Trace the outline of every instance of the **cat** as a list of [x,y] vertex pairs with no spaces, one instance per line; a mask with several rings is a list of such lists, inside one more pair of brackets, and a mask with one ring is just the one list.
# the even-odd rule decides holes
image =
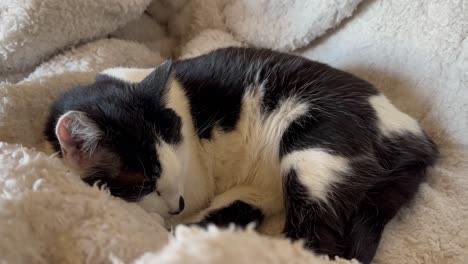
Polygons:
[[153,69],[112,68],[100,73],[93,84],[73,88],[57,99],[51,108],[45,134],[56,150],[74,168],[79,170],[85,183],[105,183],[112,195],[138,203],[165,216],[193,215],[190,224],[228,226],[231,222],[241,227],[255,222],[259,228],[274,216],[284,214],[283,234],[293,240],[304,239],[305,246],[315,252],[370,263],[374,256],[385,226],[396,214],[400,208],[411,201],[425,177],[427,169],[437,161],[438,148],[413,118],[401,112],[380,92],[369,83],[350,74],[299,56],[257,48],[223,48],[191,59],[167,61]]

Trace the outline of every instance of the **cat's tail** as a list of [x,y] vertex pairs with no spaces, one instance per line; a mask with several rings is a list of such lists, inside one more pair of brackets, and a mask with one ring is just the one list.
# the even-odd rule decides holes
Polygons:
[[386,137],[375,146],[375,154],[381,166],[385,172],[383,178],[372,188],[366,193],[366,197],[362,202],[351,218],[345,232],[346,242],[346,247],[344,257],[349,259],[355,258],[364,263],[370,263],[376,252],[384,227],[397,213],[401,207],[408,204],[414,197],[421,183],[425,179],[427,169],[436,162],[438,155],[438,151],[436,146],[431,139],[424,134],[420,135],[408,134],[390,137]]

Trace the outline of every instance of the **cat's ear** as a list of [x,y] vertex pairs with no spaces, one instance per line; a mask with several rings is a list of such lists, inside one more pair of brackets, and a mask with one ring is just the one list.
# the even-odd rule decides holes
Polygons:
[[55,132],[60,145],[63,158],[67,160],[72,166],[80,168],[88,168],[93,162],[93,157],[100,141],[102,137],[102,132],[94,121],[89,118],[85,113],[78,111],[69,111],[60,117],[57,123]]
[[139,86],[143,88],[150,89],[156,89],[157,91],[161,91],[165,90],[163,89],[166,85],[170,78],[172,70],[172,60],[166,60],[165,62],[159,65],[146,77],[140,82]]

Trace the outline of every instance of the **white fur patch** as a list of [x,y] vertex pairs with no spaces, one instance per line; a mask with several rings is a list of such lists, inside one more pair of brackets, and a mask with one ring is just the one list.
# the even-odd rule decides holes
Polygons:
[[[170,88],[168,93],[168,97],[167,106],[173,110],[179,115],[182,120],[182,134],[186,137],[192,136],[195,137],[195,132],[193,128],[193,122],[190,110],[190,104],[188,99],[183,89],[181,84],[175,80],[171,80],[170,84]],[[197,139],[192,137],[184,140],[190,140],[192,141]]]
[[[265,117],[261,113],[261,108],[263,96],[263,87],[259,86],[253,93],[246,95],[243,99],[243,105],[240,119],[238,129],[243,131],[243,138],[242,142],[249,145],[248,153],[252,156],[250,160],[255,160],[260,156],[265,157],[264,161],[268,164],[272,162],[276,164],[279,153],[279,143],[284,133],[291,123],[306,114],[309,109],[309,105],[294,98],[289,98],[278,103],[278,107]],[[257,163],[257,165],[253,164],[253,166],[262,165]]]
[[309,109],[309,105],[307,103],[299,102],[294,98],[289,98],[279,103],[280,107],[272,112],[270,116],[266,119],[262,125],[263,127],[263,134],[265,134],[258,139],[261,140],[265,140],[267,144],[274,144],[277,146],[275,156],[279,150],[278,146],[284,133],[291,124],[292,123],[299,118],[305,115]]
[[182,142],[175,146],[176,154],[182,168],[182,175],[186,176],[181,183],[188,187],[184,189],[185,209],[180,216],[189,215],[208,205],[208,198],[213,194],[213,179],[202,165],[199,159],[198,151],[199,145],[199,140],[196,134],[190,110],[190,104],[180,83],[173,79],[170,84],[170,88],[167,97],[167,106],[176,112],[182,120],[182,125],[181,129],[183,138]]
[[314,148],[299,151],[295,151],[285,156],[282,161],[281,168],[283,175],[287,174],[289,170],[294,169],[296,172],[299,180],[307,189],[311,198],[317,199],[321,201],[326,201],[329,188],[332,184],[340,181],[340,177],[338,173],[348,171],[348,160],[342,157],[330,154],[321,149]]
[[185,174],[181,163],[175,151],[174,147],[164,142],[160,142],[156,147],[158,150],[159,159],[162,169],[160,177],[157,184],[157,189],[160,193],[162,198],[167,202],[167,206],[173,211],[177,211],[179,208],[179,197],[184,195],[184,190]]
[[154,70],[154,68],[142,69],[137,68],[133,68],[115,67],[117,68],[113,68],[107,69],[100,73],[100,74],[104,74],[118,79],[121,80],[133,83],[139,83]]
[[[278,103],[277,107],[269,113],[263,113],[261,108],[263,96],[263,88],[261,84],[247,91],[243,99],[241,113],[235,130],[227,133],[221,129],[214,128],[211,140],[202,140],[199,148],[201,160],[206,173],[204,177],[212,178],[216,183],[216,194],[228,192],[234,187],[243,186],[251,186],[255,191],[256,197],[249,196],[250,203],[258,205],[266,217],[279,213],[283,208],[283,197],[279,155],[279,143],[284,132],[292,122],[305,115],[309,108],[308,104],[300,101],[295,98],[289,98]],[[222,204],[225,200],[219,200]]]
[[383,95],[379,95],[370,97],[369,101],[372,106],[376,112],[378,119],[378,125],[383,134],[387,136],[393,133],[402,133],[404,132],[421,133],[422,131],[419,125],[416,120],[404,113],[400,111]]

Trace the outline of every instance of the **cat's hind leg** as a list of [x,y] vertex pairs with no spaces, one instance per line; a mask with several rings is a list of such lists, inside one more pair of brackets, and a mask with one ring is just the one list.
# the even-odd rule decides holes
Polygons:
[[313,201],[308,196],[306,187],[299,181],[296,171],[292,170],[287,175],[285,181],[285,194],[286,216],[284,232],[287,237],[294,240],[303,240],[306,248],[312,249],[316,253],[329,255],[330,257],[339,256],[344,256],[344,252],[346,248],[344,237],[344,228],[345,224],[340,217],[335,214],[340,212],[334,212],[325,208],[325,205],[317,201]]
[[359,164],[344,157],[332,153],[320,148],[313,148],[289,153],[283,157],[281,166],[283,173],[283,188],[285,201],[286,217],[284,232],[286,236],[294,240],[304,240],[305,246],[320,254],[326,254],[332,257],[336,256],[344,257],[346,248],[346,232],[347,221],[365,195],[366,190],[374,183],[370,182],[373,177],[365,173],[375,173],[371,163],[367,164],[366,159]]
[[438,151],[436,145],[425,135],[404,134],[384,138],[380,144],[376,145],[376,156],[378,161],[385,172],[378,183],[366,193],[365,199],[363,199],[359,206],[350,219],[346,230],[347,246],[345,253],[345,258],[357,258],[363,263],[370,263],[375,255],[384,227],[397,213],[400,208],[408,204],[414,197],[421,183],[425,179],[427,169],[434,164],[438,156]]

